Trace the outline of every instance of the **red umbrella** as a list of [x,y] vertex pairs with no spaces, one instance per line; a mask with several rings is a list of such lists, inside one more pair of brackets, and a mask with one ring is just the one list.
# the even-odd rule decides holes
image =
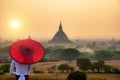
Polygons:
[[23,40],[20,40],[16,42],[11,46],[10,53],[11,57],[16,61],[20,63],[27,64],[31,64],[36,63],[43,59],[44,55],[45,55],[45,51],[43,46],[38,42],[33,40],[27,39]]

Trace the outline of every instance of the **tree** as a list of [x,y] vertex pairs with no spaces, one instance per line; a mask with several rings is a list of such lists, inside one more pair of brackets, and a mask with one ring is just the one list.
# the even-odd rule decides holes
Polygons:
[[0,69],[0,74],[8,73],[9,72],[10,64],[5,64],[1,66]]
[[48,54],[52,52],[52,50],[48,48],[47,48],[46,47],[45,52]]
[[108,65],[106,65],[105,66],[104,61],[97,61],[99,62],[94,62],[92,65],[92,70],[94,73],[96,69],[98,73],[101,72],[108,73],[112,72],[112,67]]
[[50,55],[50,59],[54,59],[52,60],[57,61],[61,60],[61,54],[64,49],[55,49],[55,51],[54,49]]
[[96,69],[98,73],[103,71],[104,65],[104,61],[97,61],[99,62],[95,62],[92,64],[92,68],[91,66],[93,73]]
[[104,69],[103,67],[104,73],[111,73],[112,71],[112,67],[108,65],[104,65]]
[[114,68],[112,69],[113,73],[115,73],[120,74],[120,69],[116,68]]
[[1,53],[9,53],[10,47],[11,46],[7,46],[7,47],[0,48]]
[[110,51],[106,50],[99,50],[101,51],[97,51],[95,55],[95,59],[98,60],[104,60],[102,61],[107,60],[111,60],[113,55],[112,54]]
[[69,67],[69,69],[72,73],[74,71],[74,67]]
[[80,69],[84,71],[85,71],[91,68],[91,63],[89,59],[85,58],[79,58],[81,59],[77,59],[77,65],[79,68]]
[[49,66],[48,71],[50,73],[55,73],[56,69],[56,65],[54,65],[50,67]]
[[[58,66],[58,70],[62,70],[60,71],[64,73],[65,69],[68,73],[70,69],[71,71],[71,67],[67,64],[60,64],[62,65]],[[72,67],[72,69],[73,69],[73,68]]]
[[120,59],[120,51],[113,51],[114,54],[113,59],[118,60]]
[[60,56],[62,51],[65,49],[61,49],[60,47],[60,49],[56,49],[46,48],[45,51],[46,49],[46,54],[44,59],[46,59],[48,61],[59,61],[61,56]]
[[61,58],[64,60],[71,61],[76,59],[79,58],[79,57],[81,54],[79,51],[73,48],[69,48],[64,50],[63,51],[61,54]]

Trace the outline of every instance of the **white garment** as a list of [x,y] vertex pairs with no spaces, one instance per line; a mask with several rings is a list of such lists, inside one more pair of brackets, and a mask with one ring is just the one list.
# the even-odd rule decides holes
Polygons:
[[[31,65],[23,64],[19,63],[14,60],[12,60],[10,68],[10,74],[20,75],[20,76],[19,80],[25,80],[25,79],[24,75],[28,75],[29,73],[33,73],[33,70]],[[16,66],[16,71],[14,71],[14,70]]]

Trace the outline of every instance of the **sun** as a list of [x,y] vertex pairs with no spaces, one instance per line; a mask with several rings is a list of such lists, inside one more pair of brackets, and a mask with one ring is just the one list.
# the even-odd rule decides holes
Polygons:
[[13,20],[12,22],[11,20],[11,25],[13,29],[15,29],[19,28],[20,24],[18,20]]

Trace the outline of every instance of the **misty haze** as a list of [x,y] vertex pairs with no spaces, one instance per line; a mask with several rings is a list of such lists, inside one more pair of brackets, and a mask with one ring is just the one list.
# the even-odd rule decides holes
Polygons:
[[[33,68],[34,72],[30,76],[30,80],[64,80],[68,79],[68,75],[77,71],[80,72],[85,73],[87,80],[120,80],[120,0],[18,0],[0,0],[0,80],[13,80],[14,76],[9,74],[10,63],[12,59],[10,55],[10,50],[12,45],[17,41],[24,39],[33,40],[37,41],[42,44],[45,50],[45,55],[43,59],[37,63],[33,64]],[[72,75],[75,76],[76,74]]]

